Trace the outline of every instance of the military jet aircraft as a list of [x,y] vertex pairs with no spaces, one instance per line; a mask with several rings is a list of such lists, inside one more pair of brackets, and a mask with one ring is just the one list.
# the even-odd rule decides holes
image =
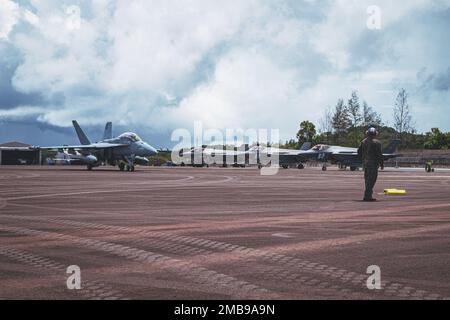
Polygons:
[[46,150],[74,150],[77,160],[86,165],[88,170],[101,165],[103,162],[114,166],[117,165],[121,171],[135,171],[135,164],[148,164],[148,157],[152,156],[158,153],[156,149],[145,142],[136,134],[131,132],[124,133],[115,138],[112,137],[112,123],[106,124],[103,140],[99,142],[92,143],[75,120],[72,122],[81,144],[79,145],[69,145],[40,148]]
[[241,150],[224,149],[223,146],[205,146],[199,147],[184,148],[178,151],[178,155],[177,159],[172,159],[173,162],[182,166],[190,165],[196,167],[202,167],[206,166],[219,164],[225,167],[231,164],[234,166],[245,166],[245,158],[246,152]]
[[[362,160],[358,157],[357,148],[353,148],[320,144],[302,153],[298,156],[302,158],[304,162],[313,160],[316,161],[323,162],[322,170],[327,171],[327,163],[338,164],[340,168],[350,167],[351,171],[355,171],[360,167],[362,167]],[[401,140],[393,140],[387,147],[383,149],[383,157],[385,161],[392,158],[396,158],[399,155],[395,154]]]
[[64,149],[59,151],[53,159],[49,159],[49,163],[60,165],[87,165],[91,164],[94,165],[98,161],[96,157],[91,155],[83,155],[79,152],[72,149]]
[[254,146],[247,150],[245,150],[241,147],[234,150],[223,148],[223,146],[211,146],[193,147],[189,149],[183,149],[179,151],[180,158],[175,161],[183,166],[187,164],[195,166],[208,166],[211,164],[220,164],[225,167],[229,165],[236,167],[245,167],[247,163],[257,164],[261,167],[269,163],[271,159],[278,157],[278,164],[283,167],[287,168],[292,165],[300,166],[298,168],[304,168],[301,162],[305,159],[298,156],[303,151],[309,150],[312,143],[308,142],[303,144],[299,150],[289,149],[283,149],[258,145]]
[[[84,155],[77,151],[73,149],[69,149],[66,147],[63,149],[59,149],[55,157],[51,159],[48,159],[50,164],[63,165],[88,165],[90,164],[94,165],[98,161],[96,157],[91,155]],[[105,127],[103,136],[103,140],[110,139],[112,138],[112,123],[108,122]],[[89,144],[89,143],[83,140],[85,144]]]
[[292,149],[287,149],[271,147],[262,146],[258,145],[250,148],[249,153],[254,157],[256,157],[258,165],[260,168],[268,163],[263,162],[270,162],[271,159],[277,159],[278,165],[285,169],[295,165],[299,169],[304,169],[304,164],[305,160],[302,154],[307,151],[311,148],[311,142],[305,142],[298,150]]

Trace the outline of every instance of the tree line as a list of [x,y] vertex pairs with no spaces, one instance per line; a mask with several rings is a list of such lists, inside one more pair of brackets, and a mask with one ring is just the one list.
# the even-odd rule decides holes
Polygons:
[[323,116],[319,121],[318,129],[315,124],[307,120],[301,122],[295,139],[292,139],[281,145],[285,148],[293,148],[298,149],[304,142],[311,142],[314,144],[327,144],[356,147],[365,136],[366,131],[370,127],[376,127],[380,134],[378,139],[385,141],[389,141],[395,139],[400,139],[400,149],[450,149],[450,132],[442,132],[437,128],[433,128],[428,132],[424,134],[417,132],[410,105],[408,101],[408,94],[405,89],[401,89],[396,96],[392,112],[392,123],[384,122],[380,114],[370,105],[364,99],[362,102],[356,91],[352,91],[349,100],[339,99],[334,107],[330,107],[326,109]]

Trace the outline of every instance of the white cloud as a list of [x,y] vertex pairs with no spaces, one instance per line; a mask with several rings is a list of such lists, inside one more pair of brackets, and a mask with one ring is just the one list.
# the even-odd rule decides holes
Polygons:
[[41,107],[25,106],[21,106],[13,109],[1,110],[0,108],[0,118],[18,118],[32,116],[36,116],[46,111],[46,109]]
[[214,74],[211,81],[200,86],[189,96],[182,100],[179,107],[171,110],[171,116],[180,124],[188,124],[199,119],[209,127],[222,128],[259,128],[266,127],[270,122],[270,127],[278,128],[282,125],[285,118],[284,110],[292,111],[298,103],[297,79],[299,75],[296,71],[285,69],[277,65],[267,56],[255,50],[236,49],[220,59],[217,64]]
[[[334,105],[338,98],[347,98],[353,90],[358,90],[369,103],[380,108],[386,117],[390,117],[388,106],[392,103],[398,84],[414,85],[416,72],[426,66],[433,73],[449,67],[442,58],[445,44],[426,39],[447,33],[442,24],[434,36],[418,21],[414,20],[414,14],[431,11],[442,12],[450,2],[446,0],[437,1],[413,0],[406,2],[378,1],[382,14],[382,29],[373,34],[366,29],[367,7],[373,3],[369,1],[341,0],[322,2],[235,0],[220,2],[205,0],[160,0],[146,1],[102,0],[81,3],[81,29],[67,29],[67,6],[73,4],[52,0],[31,1],[32,12],[8,0],[0,0],[0,41],[6,38],[21,54],[21,59],[12,81],[18,92],[39,92],[49,102],[44,106],[36,106],[37,120],[55,125],[68,125],[74,117],[87,124],[98,124],[111,120],[119,124],[147,126],[160,131],[181,126],[191,128],[193,120],[203,120],[205,127],[281,128],[283,136],[293,136],[300,121],[306,119],[318,121],[325,107]],[[28,115],[29,109],[12,109],[8,114]],[[440,101],[438,95],[429,100],[431,108]],[[371,40],[378,41],[376,46],[371,46]]]
[[39,18],[34,14],[25,8],[21,8],[18,4],[12,1],[8,0],[0,0],[0,40],[4,39],[8,39],[11,32],[16,24],[22,20],[34,26],[36,26],[39,22]]
[[252,10],[256,8],[253,1],[247,1],[233,0],[219,3],[207,0],[189,1],[170,0],[154,1],[150,2],[142,0],[140,1],[119,1],[111,24],[108,31],[111,39],[114,43],[110,52],[112,64],[110,72],[109,83],[113,89],[126,90],[132,89],[145,90],[162,90],[172,82],[178,82],[194,71],[196,65],[215,45],[227,41],[239,30],[242,23],[252,14]]
[[[338,70],[344,70],[353,65],[354,61],[349,60],[353,42],[364,34],[368,32],[367,23],[367,19],[371,16],[366,12],[369,6],[375,5],[380,8],[381,30],[373,30],[369,32],[381,34],[389,32],[392,25],[401,20],[410,13],[430,6],[430,1],[426,0],[397,1],[385,0],[380,0],[375,3],[370,0],[336,0],[331,2],[330,8],[327,10],[325,22],[314,26],[314,35],[312,42],[317,51],[326,56],[334,68]],[[396,39],[400,42],[403,39]]]
[[9,34],[12,30],[14,26],[19,20],[20,14],[19,6],[15,3],[11,1],[7,0],[0,0],[0,39],[7,39]]
[[[15,36],[15,45],[23,52],[24,60],[17,70],[13,80],[15,87],[22,92],[42,92],[48,97],[60,92],[64,93],[66,100],[65,111],[58,106],[49,106],[47,113],[40,118],[56,125],[69,122],[69,117],[82,116],[90,111],[97,113],[96,106],[104,107],[105,101],[86,101],[79,93],[79,87],[89,87],[109,97],[110,111],[126,113],[115,117],[139,123],[144,120],[137,115],[145,115],[142,103],[137,106],[124,106],[119,103],[132,103],[146,101],[145,106],[147,112],[156,107],[147,105],[158,97],[169,97],[168,102],[173,101],[176,94],[172,92],[187,82],[198,64],[216,45],[226,43],[241,29],[241,24],[258,9],[254,1],[228,1],[221,4],[205,0],[180,2],[163,0],[150,2],[142,0],[133,2],[121,1],[114,3],[107,1],[94,2],[88,9],[93,17],[87,18],[82,9],[80,30],[73,30],[66,27],[67,14],[64,5],[56,5],[51,1],[34,2],[40,23],[26,33],[21,33]],[[80,104],[89,102],[90,106]]]

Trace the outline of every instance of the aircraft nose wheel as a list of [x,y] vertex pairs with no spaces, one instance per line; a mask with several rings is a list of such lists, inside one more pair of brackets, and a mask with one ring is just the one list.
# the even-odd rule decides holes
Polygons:
[[323,165],[322,167],[322,171],[327,171],[327,169],[326,165]]
[[299,164],[297,168],[301,170],[304,169],[304,165],[303,164]]
[[125,169],[125,164],[124,163],[120,163],[119,165],[119,169],[120,171],[124,171]]

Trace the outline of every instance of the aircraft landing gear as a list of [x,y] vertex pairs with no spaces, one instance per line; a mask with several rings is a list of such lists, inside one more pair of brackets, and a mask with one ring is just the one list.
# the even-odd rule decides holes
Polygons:
[[425,167],[425,171],[428,173],[434,172],[434,168],[432,168],[432,166],[433,162],[431,161],[430,161],[426,163]]
[[118,165],[120,171],[132,172],[135,171],[135,167],[134,164],[124,163],[126,162],[120,162]]
[[350,167],[351,172],[352,171],[356,171],[357,169],[357,167]]
[[327,167],[325,163],[322,167],[322,171],[327,171]]
[[88,171],[92,171],[93,167],[92,165],[87,165],[87,169]]
[[297,167],[299,170],[303,170],[305,168],[303,164],[301,163],[300,164],[299,163]]

